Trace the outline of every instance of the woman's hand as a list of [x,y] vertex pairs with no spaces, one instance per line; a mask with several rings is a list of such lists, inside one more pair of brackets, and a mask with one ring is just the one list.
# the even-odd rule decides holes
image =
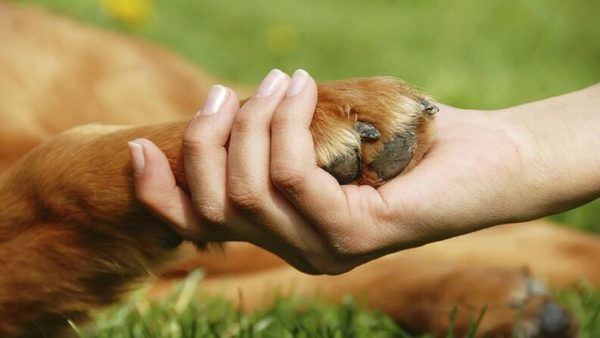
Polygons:
[[[213,86],[204,108],[191,121],[184,136],[184,156],[190,196],[176,184],[166,158],[158,148],[148,140],[140,139],[133,141],[130,146],[136,174],[136,188],[138,197],[154,212],[172,226],[186,238],[197,242],[218,241],[249,241],[281,256],[300,270],[310,273],[340,273],[360,263],[356,261],[333,259],[336,255],[324,236],[285,197],[272,182],[272,176],[286,170],[274,161],[287,162],[286,149],[271,144],[271,139],[297,140],[307,144],[312,153],[312,139],[308,129],[316,103],[317,93],[315,81],[305,71],[297,71],[292,79],[280,71],[274,70],[265,79],[254,96],[239,109],[236,94],[230,89],[220,86]],[[294,156],[305,162],[312,162],[312,168],[337,185],[335,179],[315,165],[314,154]]]
[[187,238],[196,241],[249,241],[277,254],[299,269],[309,273],[341,273],[369,260],[396,251],[470,232],[492,225],[535,218],[569,205],[583,202],[598,191],[593,189],[571,196],[567,201],[547,199],[547,195],[554,185],[548,184],[545,172],[553,168],[543,161],[553,147],[543,147],[535,139],[535,125],[514,118],[515,110],[489,112],[471,111],[442,106],[436,120],[437,138],[432,148],[416,168],[376,189],[369,186],[339,185],[336,180],[316,164],[312,138],[309,129],[317,97],[315,81],[304,71],[295,71],[293,79],[275,69],[264,80],[255,96],[238,109],[236,93],[218,85],[212,89],[204,109],[192,120],[184,137],[184,156],[190,195],[176,185],[166,159],[159,149],[147,140],[136,140],[132,145],[133,162],[144,163],[136,176],[137,196],[152,210]]

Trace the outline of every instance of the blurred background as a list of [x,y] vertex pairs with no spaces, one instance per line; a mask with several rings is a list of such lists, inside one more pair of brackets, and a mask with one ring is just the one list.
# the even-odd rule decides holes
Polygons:
[[[600,1],[578,0],[518,0],[514,1],[490,0],[465,0],[458,2],[438,0],[418,1],[383,0],[197,0],[27,0],[18,2],[39,4],[79,19],[90,24],[139,36],[167,47],[227,82],[255,84],[274,66],[291,73],[295,68],[305,68],[320,81],[359,76],[394,75],[414,84],[446,104],[467,108],[495,109],[553,96],[600,82],[600,26],[598,22]],[[600,232],[600,201],[595,201],[583,207],[552,218],[590,231]]]

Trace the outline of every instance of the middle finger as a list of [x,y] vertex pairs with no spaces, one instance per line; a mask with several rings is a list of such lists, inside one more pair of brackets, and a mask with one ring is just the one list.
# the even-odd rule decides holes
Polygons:
[[[322,252],[324,247],[315,230],[278,191],[273,185],[270,178],[270,125],[273,114],[285,97],[288,84],[290,80],[288,76],[279,70],[272,70],[261,84],[256,95],[247,101],[238,112],[233,123],[228,152],[227,175],[227,193],[233,207],[233,218],[239,221],[229,224],[239,226],[243,223],[250,227],[248,236],[260,246],[275,245],[283,247],[290,246],[305,252]],[[272,235],[265,236],[265,230]]]

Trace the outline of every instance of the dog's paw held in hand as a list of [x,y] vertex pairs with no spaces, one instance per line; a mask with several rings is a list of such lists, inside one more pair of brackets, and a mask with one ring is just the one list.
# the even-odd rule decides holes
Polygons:
[[419,93],[400,80],[390,77],[374,77],[376,78],[355,79],[323,83],[318,86],[318,102],[311,128],[315,144],[317,164],[334,176],[342,184],[354,183],[378,186],[392,178],[413,168],[431,146],[433,135],[433,120],[438,108],[431,103],[429,98]]

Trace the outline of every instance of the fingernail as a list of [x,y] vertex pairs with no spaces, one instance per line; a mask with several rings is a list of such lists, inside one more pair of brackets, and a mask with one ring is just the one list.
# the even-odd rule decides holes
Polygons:
[[303,90],[307,83],[309,78],[309,74],[303,69],[299,69],[294,72],[289,86],[287,90],[286,95],[288,97],[294,96],[298,94]]
[[137,176],[141,175],[143,173],[145,165],[145,161],[144,157],[143,148],[141,144],[131,140],[128,144],[134,172],[134,175]]
[[286,74],[278,69],[273,69],[264,79],[261,83],[254,97],[265,97],[270,96],[286,77]]
[[213,85],[210,90],[208,94],[207,99],[202,109],[198,113],[198,115],[209,115],[217,113],[222,107],[228,94],[226,87],[219,85]]

